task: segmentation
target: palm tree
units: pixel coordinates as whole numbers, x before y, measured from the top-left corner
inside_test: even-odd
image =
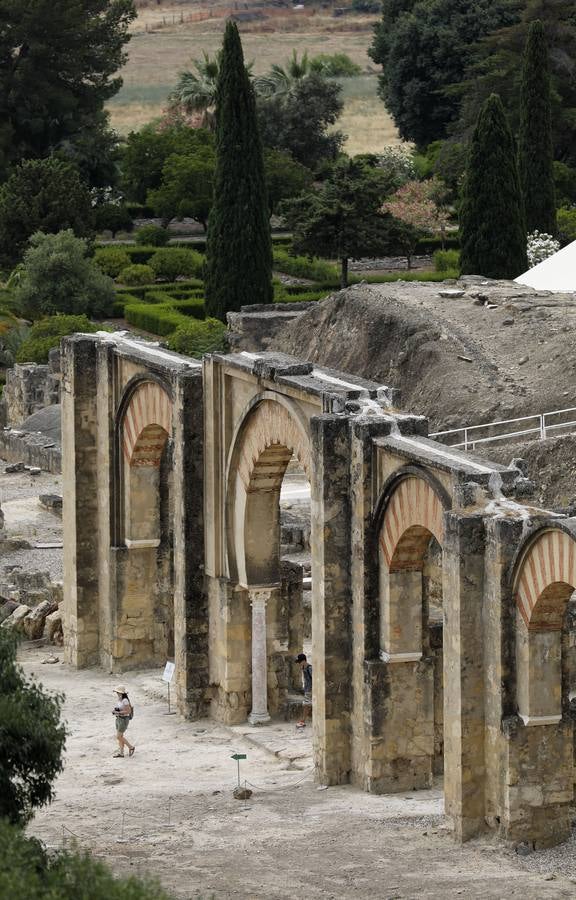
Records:
[[[216,88],[220,64],[221,50],[213,57],[203,51],[203,60],[195,59],[191,61],[195,71],[185,70],[180,73],[176,86],[170,97],[172,104],[180,107],[188,114],[198,113],[201,117],[201,126],[213,130],[215,126],[214,114],[216,98]],[[245,67],[250,74],[253,63],[249,63]]]
[[[304,78],[312,74],[312,66],[306,51],[299,60],[297,51],[293,49],[292,56],[285,67],[275,63],[267,75],[260,76],[254,79],[254,86],[257,93],[266,98],[273,96],[287,95],[293,90],[295,85]]]

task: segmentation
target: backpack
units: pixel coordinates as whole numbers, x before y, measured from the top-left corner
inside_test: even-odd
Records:
[[[134,715],[134,707],[132,703],[128,697],[127,699],[129,700],[130,704],[130,708],[131,710],[127,720],[131,721],[133,719]]]

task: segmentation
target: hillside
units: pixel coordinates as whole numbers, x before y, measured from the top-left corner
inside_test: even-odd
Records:
[[[460,298],[441,298],[439,289],[457,285],[410,284],[362,285],[334,295],[282,329],[271,342],[271,346],[305,359],[370,378],[401,389],[403,409],[428,415],[432,430],[473,424],[576,406],[576,297],[566,294],[548,294],[510,283],[468,278],[458,284],[464,295]]]

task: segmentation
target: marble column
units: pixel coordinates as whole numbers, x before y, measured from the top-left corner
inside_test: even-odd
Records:
[[[249,723],[253,725],[265,724],[270,721],[267,698],[267,643],[266,604],[271,595],[271,588],[248,589],[252,608],[252,709],[248,717]]]

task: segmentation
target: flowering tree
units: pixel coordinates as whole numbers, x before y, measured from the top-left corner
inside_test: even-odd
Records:
[[[540,232],[536,230],[527,235],[527,251],[529,267],[532,268],[552,256],[559,251],[560,245],[559,241],[555,240],[552,235]]]
[[[407,257],[407,267],[411,268],[411,259],[421,232],[434,234],[439,233],[443,239],[448,218],[446,207],[442,206],[445,190],[439,179],[431,179],[423,182],[417,181],[409,181],[397,190],[383,206],[383,211],[390,213],[393,217],[414,228],[414,240]]]

